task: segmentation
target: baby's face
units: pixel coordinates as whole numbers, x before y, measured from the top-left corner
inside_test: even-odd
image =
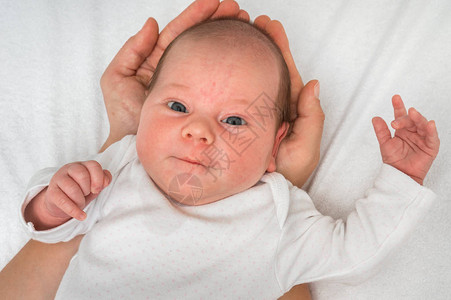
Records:
[[[277,118],[275,108],[275,101],[279,84],[279,70],[275,59],[271,55],[265,60],[257,59],[246,51],[234,51],[223,49],[217,45],[181,40],[169,53],[156,83],[143,106],[137,137],[137,152],[141,162],[148,174],[159,187],[174,200],[190,205],[200,205],[210,203],[245,190],[257,183],[265,171],[275,171],[275,158],[278,146],[286,131],[286,125],[276,129]]]

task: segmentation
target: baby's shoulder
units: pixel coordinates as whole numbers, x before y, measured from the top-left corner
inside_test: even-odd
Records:
[[[290,215],[296,214],[307,208],[309,210],[314,206],[308,194],[304,190],[292,185],[282,174],[275,172],[267,173],[262,177],[261,181],[268,185],[271,191],[278,220],[281,228],[284,226],[285,222]]]

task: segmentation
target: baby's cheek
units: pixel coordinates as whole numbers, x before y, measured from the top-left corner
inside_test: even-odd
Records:
[[[152,146],[151,139],[148,137],[144,135],[139,136],[139,131],[136,140],[136,149],[138,157],[140,161],[143,165],[146,170],[149,166],[149,163],[152,162],[153,158],[152,151]]]
[[[234,172],[235,176],[234,177],[238,184],[243,182],[255,184],[260,178],[264,173],[266,161],[259,152],[253,152],[249,151],[247,155],[243,154],[237,162]]]
[[[138,155],[139,156],[140,156],[144,155],[148,146],[148,141],[149,139],[145,137],[145,132],[141,131],[138,131],[136,138],[136,148]]]

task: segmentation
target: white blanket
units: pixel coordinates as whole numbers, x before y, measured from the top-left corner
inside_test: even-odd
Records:
[[[392,121],[391,95],[400,93],[407,105],[415,107],[430,119],[436,120],[441,140],[441,150],[424,184],[439,194],[439,200],[408,241],[388,259],[376,276],[356,286],[348,286],[335,283],[317,283],[310,286],[315,299],[449,299],[451,280],[450,198],[447,193],[451,190],[451,166],[449,150],[451,142],[451,2],[447,0],[375,1],[349,0],[259,1],[241,0],[240,5],[254,18],[262,13],[281,20],[286,29],[295,60],[305,82],[315,78],[321,81],[321,102],[327,117],[322,145],[322,159],[310,182],[305,186],[322,213],[344,218],[354,205],[354,200],[363,194],[370,185],[381,163],[378,145],[371,126],[371,119],[375,114]],[[162,28],[192,0],[165,1],[161,0],[107,1],[2,1],[0,12],[0,172],[0,269],[8,262],[27,240],[20,230],[17,219],[17,204],[31,175],[39,169],[81,159],[98,150],[106,137],[108,125],[99,84],[100,75],[127,38],[139,30],[149,16],[155,17]]]

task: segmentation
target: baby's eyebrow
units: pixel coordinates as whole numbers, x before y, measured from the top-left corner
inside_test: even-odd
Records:
[[[248,99],[244,98],[230,98],[229,101],[239,105],[248,106],[250,105],[250,101]],[[171,82],[164,87],[167,88],[178,88],[186,90],[190,89],[191,88],[187,85],[180,83],[175,82]]]
[[[189,86],[179,83],[177,83],[173,82],[175,83],[171,83],[166,86],[168,88],[174,88],[189,89]]]
[[[234,104],[245,106],[249,106],[250,105],[250,101],[244,98],[232,98],[228,100]]]

